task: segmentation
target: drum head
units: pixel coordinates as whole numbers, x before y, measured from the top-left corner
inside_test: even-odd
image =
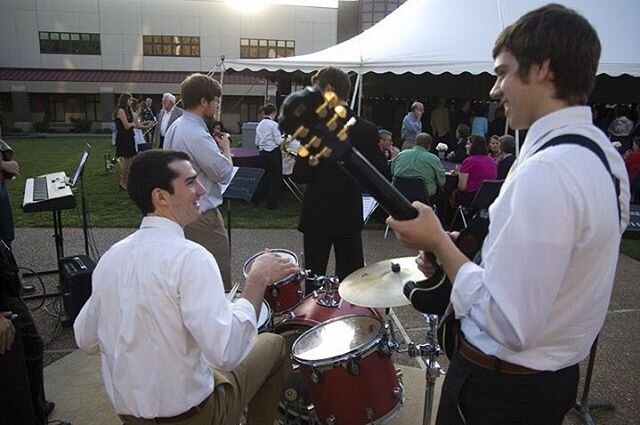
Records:
[[[270,251],[279,255],[287,259],[292,263],[297,266],[299,265],[298,260],[296,254],[288,250],[284,249],[270,249]],[[265,252],[259,252],[250,257],[243,265],[243,274],[245,278],[247,277],[255,260]],[[288,280],[291,276],[290,276],[283,280]]]
[[[271,315],[271,309],[269,305],[266,301],[263,300],[257,324],[258,324],[258,329],[261,329],[267,325],[270,319]]]
[[[359,315],[354,315],[333,319],[317,326],[304,333],[294,344],[292,348],[292,357],[301,363],[320,363],[343,356],[362,352],[367,350],[371,343],[376,340],[382,328],[382,322],[374,317]]]

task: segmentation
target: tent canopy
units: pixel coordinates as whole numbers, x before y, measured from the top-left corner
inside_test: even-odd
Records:
[[[447,72],[454,74],[466,72],[477,74],[493,71],[492,49],[496,38],[502,29],[514,22],[524,13],[551,2],[551,0],[409,0],[377,24],[360,34],[342,43],[314,53],[286,58],[268,59],[225,59],[225,67],[239,71],[246,69],[260,71],[312,72],[325,66],[332,65],[361,74],[371,73],[418,74],[428,73],[439,74]],[[598,32],[603,49],[597,74],[640,76],[640,50],[635,43],[640,37],[640,26],[636,22],[640,14],[640,0],[555,0],[560,3],[576,10],[588,19]]]

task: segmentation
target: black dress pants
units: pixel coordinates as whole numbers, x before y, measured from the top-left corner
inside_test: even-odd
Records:
[[[37,330],[31,314],[22,300],[14,297],[7,297],[1,309],[3,311],[11,311],[18,316],[17,322],[14,320],[14,325],[20,328],[21,337],[26,365],[28,385],[30,393],[30,406],[25,406],[24,399],[21,395],[14,392],[6,385],[0,385],[0,396],[5,412],[1,417],[5,414],[17,415],[17,417],[26,417],[19,410],[26,408],[32,410],[36,425],[43,425],[47,422],[45,414],[46,405],[43,381],[43,352],[44,348],[43,341]],[[13,366],[8,362],[3,361],[3,355],[0,355],[0,376],[15,376],[15,371],[7,370]],[[5,410],[5,403],[9,404],[9,412]]]
[[[266,207],[270,209],[276,209],[282,183],[282,156],[280,148],[276,148],[271,151],[260,150],[260,156],[263,162],[265,168],[268,187],[266,203]]]
[[[501,373],[488,370],[471,362],[456,352],[453,357],[444,382],[436,421],[436,425],[561,425],[565,414],[575,405],[579,375],[578,364],[553,372],[545,372],[529,375],[518,375]]]
[[[341,281],[354,271],[364,267],[363,253],[361,235],[359,232],[357,236],[345,238],[325,238],[316,235],[312,236],[305,234],[303,238],[305,262],[304,267],[311,270],[312,275],[325,275],[332,245],[334,249],[336,269],[335,274],[338,278]]]

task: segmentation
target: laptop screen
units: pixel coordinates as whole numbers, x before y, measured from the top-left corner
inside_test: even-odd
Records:
[[[79,159],[75,169],[69,180],[69,186],[75,186],[79,178],[82,173],[88,158],[91,151],[91,147],[88,143],[84,149]]]

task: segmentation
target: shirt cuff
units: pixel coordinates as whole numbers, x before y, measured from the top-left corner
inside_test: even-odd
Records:
[[[233,302],[235,314],[236,312],[236,317],[241,321],[248,321],[252,323],[257,330],[257,320],[254,307],[249,301],[244,298],[240,298]]]
[[[478,299],[480,292],[484,289],[483,280],[483,275],[484,271],[481,267],[470,261],[462,265],[457,274],[451,294],[450,300],[453,306],[457,318],[468,316],[474,301]]]

